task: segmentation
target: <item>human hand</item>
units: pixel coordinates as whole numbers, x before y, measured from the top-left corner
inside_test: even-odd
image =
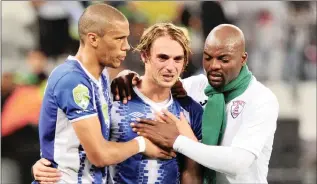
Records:
[[[149,140],[160,147],[164,149],[169,150],[173,148],[173,144],[178,136],[179,132],[177,127],[175,123],[165,123],[165,122],[148,119],[137,119],[138,123],[131,123],[131,126],[133,131],[138,133],[138,135],[148,138]]]
[[[133,72],[131,72],[125,75],[119,75],[114,79],[113,80],[111,84],[111,91],[115,100],[120,101],[118,100],[122,100],[123,103],[126,104],[128,100],[131,100],[132,89],[133,87],[141,82],[141,78],[140,77],[137,73]]]
[[[41,184],[51,183],[55,183],[59,181],[61,176],[61,174],[59,170],[55,168],[49,167],[51,164],[51,162],[44,158],[42,158],[36,162],[32,167],[32,170],[34,178],[37,181]]]
[[[178,81],[172,86],[171,91],[173,96],[177,98],[182,98],[188,95],[187,94],[187,93],[183,86],[182,82],[180,80],[176,80]]]
[[[156,117],[159,121],[164,122],[170,124],[176,124],[177,127],[180,134],[192,139],[192,140],[197,141],[198,141],[194,133],[193,132],[191,127],[182,111],[181,113],[180,111],[180,119],[179,119],[173,114],[167,110],[166,109],[162,109],[162,113],[156,113]]]
[[[149,140],[147,138],[143,138],[145,139],[146,149],[145,147],[145,152],[143,152],[143,154],[151,158],[166,159],[171,159],[175,157],[176,157],[176,153],[172,150],[167,151],[160,148],[154,144]]]

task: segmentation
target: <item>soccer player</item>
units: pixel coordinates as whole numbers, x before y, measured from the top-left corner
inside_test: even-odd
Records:
[[[180,76],[188,62],[188,57],[190,53],[189,44],[189,40],[182,29],[169,23],[158,23],[145,30],[136,49],[140,52],[141,58],[145,66],[145,73],[142,79],[142,84],[134,87],[132,91],[132,98],[126,105],[121,102],[114,102],[111,114],[112,118],[111,125],[111,140],[122,142],[129,141],[138,135],[131,130],[130,122],[135,122],[137,118],[146,118],[155,119],[155,113],[165,109],[182,119],[186,118],[195,134],[191,137],[195,140],[201,139],[201,129],[202,107],[190,98],[185,98],[181,100],[175,100],[171,94],[171,88]],[[186,158],[177,157],[170,160],[163,160],[153,159],[137,154],[118,164],[110,167],[110,171],[113,178],[114,183],[146,183],[150,184],[155,183],[169,183],[174,184],[179,183],[182,179],[182,183],[199,183],[200,179],[199,172],[199,165],[194,163]],[[184,170],[182,171],[178,164],[184,164]]]
[[[245,42],[243,32],[237,27],[232,25],[224,24],[218,26],[211,31],[206,40],[204,50],[203,65],[206,72],[206,76],[202,75],[196,76],[183,80],[184,87],[193,98],[202,102],[207,100],[205,107],[202,124],[202,143],[194,141],[186,136],[192,137],[193,134],[186,123],[178,123],[177,127],[172,123],[161,123],[157,121],[147,120],[141,120],[141,123],[133,124],[134,130],[145,136],[155,143],[168,148],[172,148],[206,167],[204,174],[204,183],[267,183],[268,166],[271,154],[278,114],[279,105],[275,95],[255,78],[249,70],[246,64],[247,58],[247,54],[245,51]],[[187,132],[187,136],[177,134],[177,129],[182,132]],[[180,121],[175,118],[174,122]]]
[[[164,152],[142,137],[137,137],[123,143],[109,142],[110,130],[110,112],[112,104],[109,88],[109,80],[107,71],[104,67],[119,67],[130,47],[127,40],[129,33],[129,25],[128,21],[124,15],[113,7],[103,4],[96,4],[87,8],[80,18],[79,23],[80,46],[76,56],[69,56],[65,62],[53,70],[49,78],[46,88],[40,116],[39,126],[39,130],[41,150],[41,157],[49,160],[53,168],[47,169],[54,172],[56,167],[62,173],[60,183],[107,183],[108,170],[107,166],[119,163],[136,154],[142,152],[148,156],[152,157],[165,157]],[[34,178],[41,180],[36,173]]]

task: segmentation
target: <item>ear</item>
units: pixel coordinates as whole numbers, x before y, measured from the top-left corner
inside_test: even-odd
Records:
[[[242,55],[242,57],[241,64],[244,65],[246,64],[248,56],[247,52],[244,52]]]
[[[148,54],[147,56],[146,52],[142,52],[140,53],[141,57],[141,58],[143,62],[143,63],[147,63],[148,59]]]
[[[94,33],[88,33],[87,36],[87,42],[90,43],[92,47],[96,48],[98,45],[99,41],[99,37]]]

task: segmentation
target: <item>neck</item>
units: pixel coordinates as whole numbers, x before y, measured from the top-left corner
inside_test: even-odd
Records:
[[[166,100],[170,98],[170,88],[165,88],[160,86],[152,80],[151,81],[148,77],[144,76],[142,79],[142,83],[141,84],[137,86],[141,93],[147,97],[148,98],[155,102],[161,102]]]
[[[98,80],[99,79],[104,68],[100,65],[98,60],[96,56],[90,53],[93,53],[93,50],[90,49],[81,45],[75,57],[85,68],[94,78]]]

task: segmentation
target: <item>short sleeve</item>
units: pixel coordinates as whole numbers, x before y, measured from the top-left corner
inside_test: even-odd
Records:
[[[57,83],[54,89],[54,94],[55,100],[59,107],[66,115],[70,122],[74,122],[91,116],[98,115],[94,103],[93,90],[92,86],[89,81],[81,74],[76,72],[71,72],[62,77]]]
[[[248,150],[254,154],[258,157],[270,137],[273,140],[276,128],[276,125],[278,116],[279,106],[276,98],[274,99],[268,100],[264,102],[255,104],[250,106],[245,110],[242,124],[234,139],[233,138],[232,146],[242,148]]]

